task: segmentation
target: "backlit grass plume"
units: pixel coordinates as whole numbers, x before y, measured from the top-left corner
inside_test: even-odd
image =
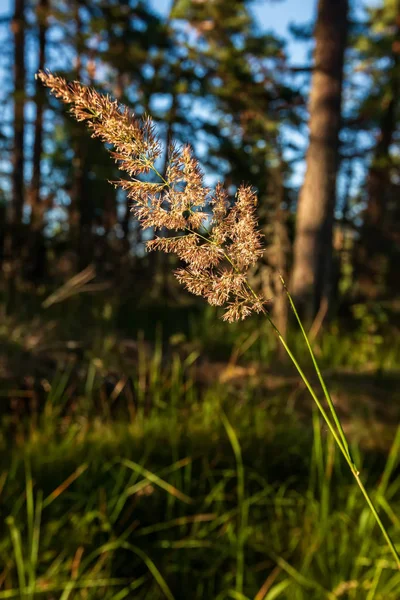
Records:
[[[256,194],[249,186],[242,186],[238,189],[235,200],[231,205],[227,192],[220,183],[213,192],[205,186],[200,166],[188,146],[181,148],[170,146],[165,174],[160,174],[156,167],[156,162],[163,152],[150,118],[138,119],[126,108],[102,94],[77,82],[70,83],[48,72],[39,72],[38,76],[57,98],[70,105],[70,110],[77,121],[85,121],[93,135],[110,146],[110,151],[120,169],[128,173],[131,179],[115,182],[118,186],[125,190],[132,201],[132,209],[143,227],[174,232],[173,236],[159,237],[147,243],[148,249],[175,253],[187,266],[176,271],[177,278],[190,292],[203,297],[212,305],[225,307],[224,319],[228,321],[242,320],[252,313],[264,313],[296,368],[324,419],[382,532],[399,569],[400,557],[361,479],[359,471],[353,460],[345,434],[306,333],[289,292],[288,298],[301,331],[325,397],[324,406],[291,350],[265,309],[266,300],[254,292],[248,280],[249,271],[262,255],[263,251],[255,214]],[[142,181],[138,176],[150,173],[156,174],[157,182]],[[238,583],[237,592],[242,597],[242,585]]]
[[[223,318],[228,321],[236,321],[264,310],[265,300],[253,291],[247,280],[249,268],[257,262],[263,251],[255,213],[257,198],[255,192],[248,186],[242,186],[238,189],[235,202],[230,206],[227,192],[220,183],[213,192],[205,186],[201,169],[189,146],[179,147],[172,145],[168,150],[168,158],[164,176],[156,169],[156,161],[160,157],[162,150],[150,118],[138,119],[125,107],[121,107],[115,100],[77,82],[70,83],[48,72],[40,72],[38,76],[57,98],[70,105],[70,111],[78,121],[85,121],[93,136],[112,146],[111,154],[117,162],[120,169],[127,172],[131,179],[114,183],[125,190],[132,201],[132,210],[144,228],[173,231],[175,236],[159,237],[146,243],[148,249],[176,254],[186,265],[175,272],[176,277],[191,293],[204,297],[212,305],[225,307]],[[155,174],[158,182],[141,181],[138,176],[150,172]]]

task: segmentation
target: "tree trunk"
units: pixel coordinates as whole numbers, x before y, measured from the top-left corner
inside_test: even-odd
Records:
[[[25,123],[24,119],[25,93],[25,0],[15,0],[15,8],[11,27],[14,38],[14,111],[12,161],[12,195],[8,218],[8,228],[4,237],[3,270],[6,283],[6,312],[12,311],[15,306],[15,298],[17,286],[17,279],[21,266],[22,224],[24,201],[24,143]]]
[[[14,36],[14,139],[13,148],[12,199],[10,221],[14,228],[18,228],[22,222],[24,199],[24,133],[25,125],[24,118],[25,96],[25,0],[15,0],[15,10],[12,22],[12,29]]]
[[[36,115],[34,129],[34,136],[32,166],[32,175],[30,189],[31,219],[30,240],[29,248],[30,256],[30,275],[33,280],[38,281],[42,279],[46,272],[46,251],[43,230],[45,211],[45,206],[41,198],[41,165],[43,145],[43,117],[45,102],[45,92],[44,87],[39,80],[36,80],[35,95]],[[39,53],[38,70],[44,70],[45,66],[47,23],[49,8],[49,0],[39,0],[37,7],[38,37]]]
[[[76,135],[73,145],[74,149],[73,168],[73,180],[70,199],[70,230],[77,253],[78,270],[82,270],[89,265],[93,258],[93,237],[92,233],[93,213],[92,199],[88,193],[88,178],[87,174],[88,168],[88,139],[86,133],[81,131],[79,127],[74,126],[74,131]],[[76,0],[74,6],[74,12],[76,28],[76,62],[75,67],[76,79],[83,81],[82,70],[82,60],[85,50],[83,26],[80,10],[84,3],[80,0]]]
[[[310,97],[309,120],[310,139],[306,159],[306,173],[304,182],[298,201],[296,234],[294,248],[294,262],[292,280],[292,293],[297,304],[306,318],[311,319],[317,312],[321,298],[328,284],[332,255],[332,235],[336,194],[336,180],[338,168],[338,156],[339,134],[341,122],[341,106],[344,54],[346,46],[348,25],[348,0],[319,0],[315,37],[316,43],[314,58],[315,63]]]
[[[382,116],[379,135],[374,157],[370,169],[367,182],[368,204],[364,216],[364,226],[368,229],[381,229],[384,221],[386,205],[386,198],[390,181],[390,174],[389,169],[391,161],[390,156],[390,147],[393,142],[393,138],[397,123],[396,115],[399,89],[397,72],[392,79],[391,92],[391,96]]]
[[[394,51],[392,57],[392,65],[390,71],[390,86],[387,94],[382,91],[382,113],[380,123],[380,130],[373,158],[371,163],[367,180],[367,202],[359,246],[358,257],[359,281],[361,293],[367,297],[374,298],[385,293],[389,274],[388,261],[393,259],[393,242],[389,230],[390,211],[388,211],[392,190],[390,169],[393,163],[390,153],[390,149],[394,141],[397,123],[398,100],[400,88],[400,68],[398,52]],[[393,49],[398,48],[400,43],[400,28],[397,22],[395,38],[392,44]]]
[[[37,79],[35,91],[36,116],[34,134],[33,158],[31,188],[31,204],[32,210],[31,223],[33,230],[41,230],[43,224],[44,212],[41,203],[40,186],[41,188],[41,163],[43,140],[43,117],[45,98],[44,85]],[[47,22],[49,7],[49,0],[40,0],[37,9],[37,16],[39,32],[38,34],[39,52],[39,59],[38,70],[44,70],[45,66],[46,44]]]

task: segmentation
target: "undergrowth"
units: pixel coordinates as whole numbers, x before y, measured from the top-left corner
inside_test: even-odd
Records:
[[[115,340],[105,338],[87,351],[78,363],[61,357],[57,373],[36,388],[37,400],[3,386],[3,403],[14,402],[2,416],[0,488],[1,519],[5,524],[0,537],[0,598],[88,599],[245,598],[253,600],[343,598],[358,600],[397,600],[400,577],[349,472],[344,468],[337,451],[314,413],[313,428],[298,402],[286,385],[266,392],[255,375],[219,381],[196,382],[202,356],[189,345],[184,352],[178,343],[165,347],[160,329],[155,343],[147,344],[141,335],[131,345],[132,359],[123,363],[115,350]],[[366,467],[369,488],[389,530],[397,542],[399,500],[398,453],[400,438],[390,426],[385,436],[393,441],[392,452],[356,454],[357,463]],[[243,355],[232,349],[236,368],[246,369]],[[25,404],[18,413],[17,399]]]
[[[46,417],[17,437],[11,454],[8,440],[2,439],[1,515],[6,524],[0,539],[0,598],[108,598],[190,598],[295,599],[347,598],[357,600],[397,599],[400,577],[355,484],[341,463],[331,439],[321,435],[317,413],[312,433],[287,409],[278,424],[265,405],[260,428],[260,407],[235,405],[221,390],[208,393],[201,404],[193,404],[182,420],[184,406],[172,400],[164,407],[132,422],[65,417],[61,433],[58,412],[46,408]],[[369,483],[390,532],[397,531],[400,481],[396,476],[400,438],[397,433],[388,460],[372,461]]]

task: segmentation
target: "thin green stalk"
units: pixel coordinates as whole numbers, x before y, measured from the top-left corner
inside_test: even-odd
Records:
[[[294,313],[299,326],[308,349],[316,372],[325,396],[336,426],[342,441],[344,447],[353,465],[355,466],[351,456],[347,440],[340,421],[328,390],[318,364],[307,335],[292,298],[282,277],[280,276],[281,281],[287,295],[289,302]]]
[[[390,549],[396,561],[397,566],[400,571],[400,557],[389,534],[380,518],[372,500],[369,495],[361,480],[358,472],[352,471],[358,485],[365,498],[367,503],[379,526]]]
[[[17,569],[17,573],[20,593],[20,598],[23,599],[23,591],[26,586],[26,574],[23,554],[21,537],[20,532],[15,523],[15,519],[11,516],[6,518],[6,522],[10,529],[10,534],[14,552],[14,558]]]
[[[372,500],[360,478],[360,474],[349,453],[347,440],[322,376],[308,338],[289,292],[285,285],[285,289],[304,337],[313,360],[313,363],[324,391],[334,419],[335,423],[338,427],[338,433],[329,418],[317,397],[311,385],[291,351],[284,339],[268,314],[266,316],[301,377],[322,415],[337,444],[346,460],[355,479],[375,519],[378,524],[389,547],[395,559],[398,568],[400,569],[400,557],[389,534],[380,518]]]
[[[282,277],[281,280],[307,346],[309,352],[317,375],[333,419],[333,424],[315,393],[313,388],[280,332],[267,312],[264,313],[275,332],[278,338],[297,370],[323,417],[335,441],[343,455],[364,496],[366,501],[380,528],[396,561],[397,566],[400,570],[400,557],[389,535],[384,526],[372,501],[359,476],[359,472],[353,460],[349,449],[349,445],[341,423],[324,380],[317,361],[302,323],[290,294]],[[169,184],[154,166],[147,161],[150,167],[169,188]],[[188,227],[187,230],[197,235],[206,242],[213,244],[212,240],[208,239],[197,232],[192,232]],[[257,297],[250,284],[247,281],[247,287],[255,298]],[[235,269],[228,255],[224,253],[225,257]]]
[[[323,417],[329,429],[342,453],[351,469],[353,469],[352,463],[339,436],[331,422],[326,412],[314,391],[310,383],[290,349],[279,331],[270,317],[268,313],[265,314],[267,318],[274,330],[278,338],[297,370]]]
[[[382,477],[377,491],[377,495],[381,498],[385,495],[389,484],[389,481],[395,468],[398,463],[399,458],[400,442],[400,426],[398,426],[393,443],[392,444]]]
[[[337,444],[349,465],[349,466],[353,471],[354,465],[346,448],[331,422],[326,412],[314,391],[312,386],[286,342],[267,311],[264,312],[264,313],[269,322],[288,355],[292,361],[317,406],[323,417]],[[248,288],[254,297],[258,297],[250,284],[246,282]]]
[[[245,480],[244,467],[241,449],[239,441],[235,431],[221,407],[221,418],[231,444],[235,457],[237,472],[237,495],[239,514],[239,524],[237,550],[236,588],[235,592],[239,596],[243,595],[245,563],[244,548],[248,516],[248,508],[245,502]]]
[[[151,161],[149,161],[147,157],[143,157],[142,159],[145,164],[161,179],[165,186],[169,187],[170,188],[171,186],[169,182],[161,175],[155,166]]]

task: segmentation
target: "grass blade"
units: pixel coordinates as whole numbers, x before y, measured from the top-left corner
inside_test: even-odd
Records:
[[[381,531],[396,562],[398,569],[400,569],[400,557],[391,538],[378,514],[377,510],[360,477],[360,474],[350,454],[347,441],[339,418],[337,414],[316,359],[310,343],[292,298],[287,288],[283,279],[281,278],[282,283],[287,294],[290,303],[312,359],[313,364],[322,387],[334,420],[334,426],[332,423],[317,396],[313,388],[287,344],[277,328],[267,313],[267,318],[292,361],[315,402],[336,442],[348,464],[353,475]]]
[[[21,537],[20,532],[15,523],[14,518],[10,516],[6,519],[6,523],[7,523],[10,529],[10,534],[12,542],[14,552],[14,556],[16,564],[18,577],[19,587],[21,591],[21,598],[23,598],[23,591],[26,587],[26,578],[25,565],[22,548]]]
[[[192,499],[185,494],[184,494],[178,489],[159,477],[159,476],[142,467],[137,463],[130,460],[124,459],[120,462],[125,466],[146,478],[148,482],[150,482],[156,485],[165,491],[169,494],[175,497],[188,504],[192,504]],[[129,491],[130,494],[135,493],[133,485],[127,492]]]
[[[237,553],[236,572],[236,591],[237,597],[241,597],[243,593],[245,560],[244,551],[245,538],[248,516],[248,510],[245,501],[245,479],[244,468],[241,449],[239,441],[235,431],[223,410],[221,408],[221,418],[231,444],[235,457],[237,472],[237,493],[239,520],[238,527]]]

